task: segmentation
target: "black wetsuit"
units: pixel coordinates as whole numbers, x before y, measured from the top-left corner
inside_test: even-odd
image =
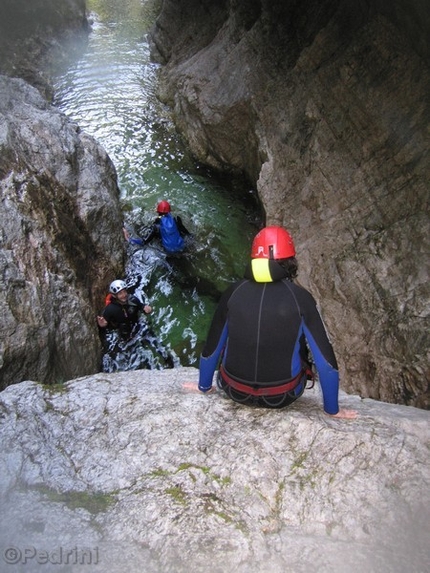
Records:
[[[245,278],[231,286],[222,296],[213,318],[205,346],[201,355],[199,389],[205,391],[210,389],[214,372],[222,355],[221,380],[224,389],[228,389],[226,380],[232,383],[237,382],[241,392],[230,393],[231,398],[246,395],[245,389],[249,387],[249,393],[259,394],[268,405],[273,400],[273,406],[279,407],[290,403],[303,392],[305,381],[301,375],[303,368],[301,353],[304,336],[309,344],[318,373],[323,392],[324,408],[330,414],[338,413],[338,369],[336,359],[314,299],[308,291],[287,279],[281,266],[274,261],[270,261],[270,275],[267,282],[256,282],[250,266]],[[285,401],[280,391],[277,399],[265,400],[268,391],[273,397],[275,390],[264,390],[277,386],[284,392]],[[294,388],[291,392],[288,386],[289,382]]]
[[[102,368],[103,372],[110,372],[148,368],[173,368],[175,360],[171,352],[164,347],[143,316],[145,314],[144,309],[147,303],[143,303],[135,296],[129,295],[126,305],[113,298],[105,308],[102,315],[108,322],[107,328],[100,328],[103,345]]]
[[[118,330],[122,338],[126,338],[130,337],[134,328],[138,321],[140,312],[143,312],[144,305],[136,296],[129,296],[126,304],[122,304],[118,301],[114,299],[106,306],[102,314],[102,315],[108,322],[107,328]]]

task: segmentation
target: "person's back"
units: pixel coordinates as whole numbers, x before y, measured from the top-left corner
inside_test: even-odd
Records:
[[[163,247],[167,254],[172,254],[179,253],[184,250],[185,244],[183,239],[179,231],[178,226],[175,220],[172,216],[170,212],[169,212],[161,216],[159,225],[160,235]]]
[[[178,215],[174,217],[171,212],[171,207],[168,201],[163,200],[158,203],[156,208],[157,212],[157,216],[151,226],[147,227],[143,236],[141,237],[132,236],[124,226],[123,230],[124,238],[131,244],[141,247],[148,244],[155,238],[159,239],[167,255],[175,255],[183,252],[186,246],[184,237],[191,237],[192,235],[185,226],[180,216]]]
[[[309,323],[314,337],[333,366],[337,367],[336,360],[331,347],[326,338],[320,324],[315,324],[313,317],[315,310],[315,302],[308,292],[286,278],[275,282],[259,283],[249,279],[242,281],[232,294],[228,302],[228,323],[229,333],[228,350],[225,361],[225,370],[239,379],[261,385],[286,382],[298,375],[303,365],[300,354],[300,341],[303,323]]]
[[[339,378],[336,358],[314,299],[308,291],[292,282],[298,272],[294,244],[288,232],[279,227],[266,227],[255,237],[252,247],[252,259],[244,278],[230,287],[222,296],[213,318],[206,343],[200,358],[199,390],[205,393],[211,390],[213,373],[221,356],[218,381],[229,397],[238,402],[274,407],[283,407],[295,401],[305,390],[307,377],[306,350],[308,344],[315,362],[323,392],[324,410],[333,416],[338,413],[338,394]]]

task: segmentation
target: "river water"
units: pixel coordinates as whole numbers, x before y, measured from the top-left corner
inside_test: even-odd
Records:
[[[174,215],[179,215],[192,236],[185,254],[178,259],[168,259],[156,241],[143,248],[127,246],[126,280],[137,288],[136,294],[141,295],[143,290],[154,308],[150,318],[151,328],[163,345],[171,349],[177,365],[196,365],[220,293],[234,280],[242,276],[252,239],[259,227],[260,219],[255,193],[242,183],[226,185],[193,161],[175,130],[168,109],[158,101],[156,95],[158,66],[151,62],[146,35],[155,17],[152,0],[89,0],[87,4],[92,24],[88,42],[81,46],[74,58],[55,73],[54,103],[104,146],[116,167],[126,228],[140,236],[156,216],[155,205],[162,199],[169,200]]]

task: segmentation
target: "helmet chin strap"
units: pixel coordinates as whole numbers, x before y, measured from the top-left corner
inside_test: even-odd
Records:
[[[274,259],[274,247],[273,245],[269,245],[269,259]]]

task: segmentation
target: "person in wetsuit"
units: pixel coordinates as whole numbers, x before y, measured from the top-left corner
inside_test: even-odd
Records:
[[[129,296],[125,282],[121,280],[116,280],[111,283],[109,288],[110,300],[104,309],[101,316],[97,316],[97,321],[100,328],[114,329],[119,331],[122,338],[128,338],[132,335],[133,329],[137,323],[140,313],[149,314],[152,310],[151,306],[144,304],[135,296]]]
[[[245,277],[228,288],[222,296],[216,309],[200,359],[198,389],[205,394],[211,391],[213,375],[219,363],[218,384],[230,398],[238,402],[266,407],[279,408],[289,405],[302,395],[306,385],[308,366],[304,349],[309,346],[321,384],[325,413],[339,417],[355,417],[356,412],[338,409],[339,372],[335,354],[313,296],[305,289],[293,282],[298,270],[295,247],[290,234],[282,227],[272,226],[263,229],[256,236],[252,244],[251,261],[246,270]]]
[[[130,244],[134,245],[143,246],[150,243],[153,239],[158,238],[161,242],[166,253],[171,255],[182,252],[185,248],[184,237],[191,236],[191,234],[185,226],[180,216],[173,216],[171,213],[171,207],[168,201],[164,200],[157,203],[157,216],[151,226],[146,229],[143,237],[138,237],[130,235],[129,231],[124,227],[123,232],[125,238]],[[168,228],[168,232],[164,230]]]
[[[102,335],[104,350],[102,361],[102,369],[105,373],[120,370],[134,370],[144,368],[159,367],[174,368],[174,359],[170,352],[162,345],[142,316],[152,312],[152,306],[143,303],[135,296],[128,293],[125,281],[121,280],[115,280],[109,286],[109,299],[101,315],[97,316],[97,322]],[[152,359],[148,352],[148,346],[154,350],[155,354],[159,356],[162,361]]]

